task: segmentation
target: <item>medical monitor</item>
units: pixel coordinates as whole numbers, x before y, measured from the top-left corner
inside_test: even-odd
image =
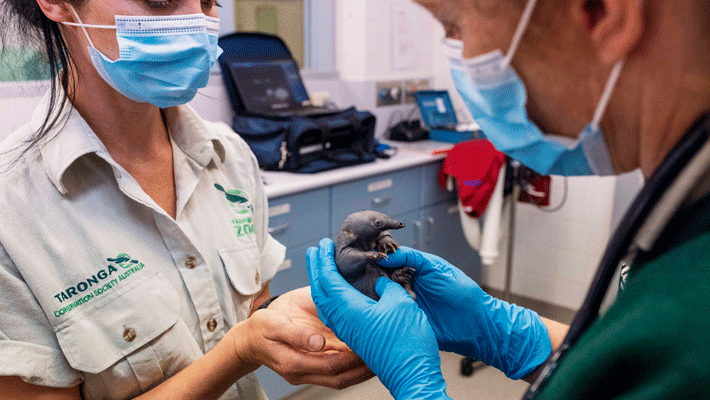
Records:
[[[441,128],[456,129],[458,122],[452,101],[447,91],[439,90],[427,90],[425,91],[419,91],[415,92],[415,98],[424,122],[426,126],[433,128]]]

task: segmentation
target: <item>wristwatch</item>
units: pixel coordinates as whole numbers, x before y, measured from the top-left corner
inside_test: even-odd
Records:
[[[277,299],[280,295],[278,295],[271,298],[260,305],[257,309],[258,310],[266,309],[273,301]]]

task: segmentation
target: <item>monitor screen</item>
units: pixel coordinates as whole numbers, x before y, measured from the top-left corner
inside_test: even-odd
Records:
[[[230,63],[231,74],[238,88],[247,111],[254,112],[289,110],[299,109],[310,104],[309,98],[300,77],[297,66],[293,60],[275,60],[271,61],[242,61]]]
[[[434,128],[441,127],[455,127],[458,123],[453,104],[447,91],[436,91],[431,90],[427,91],[419,91],[414,94],[423,120],[426,126]]]

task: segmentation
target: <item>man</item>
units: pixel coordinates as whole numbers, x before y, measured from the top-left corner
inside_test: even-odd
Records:
[[[437,351],[446,350],[479,359],[504,371],[510,377],[535,382],[528,397],[551,399],[590,398],[701,398],[710,393],[710,318],[707,305],[710,301],[710,191],[708,186],[710,114],[710,34],[710,2],[699,0],[417,0],[445,26],[454,82],[483,132],[498,149],[541,173],[567,175],[610,175],[641,169],[648,183],[610,243],[598,275],[600,281],[624,261],[624,289],[606,315],[598,317],[595,307],[607,289],[593,290],[569,333],[567,326],[543,319],[532,311],[491,298],[459,270],[437,257],[403,247],[381,264],[386,267],[410,266],[417,271],[414,280],[416,303],[396,285],[382,277],[377,283],[379,303],[363,297],[338,276],[332,258],[332,244],[327,238],[308,252],[313,297],[321,317],[377,374],[396,399],[447,399]],[[572,149],[558,144],[543,133],[553,133],[578,140]]]

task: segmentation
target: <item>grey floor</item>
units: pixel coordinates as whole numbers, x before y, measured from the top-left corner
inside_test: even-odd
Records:
[[[484,366],[476,370],[471,377],[465,377],[460,374],[460,362],[462,357],[454,354],[442,352],[442,371],[447,384],[447,394],[454,400],[486,399],[491,400],[516,400],[521,398],[528,386],[524,381],[512,381],[499,371],[493,368]],[[288,400],[392,400],[393,398],[376,377],[367,382],[341,391],[322,388],[311,387],[291,396]]]

